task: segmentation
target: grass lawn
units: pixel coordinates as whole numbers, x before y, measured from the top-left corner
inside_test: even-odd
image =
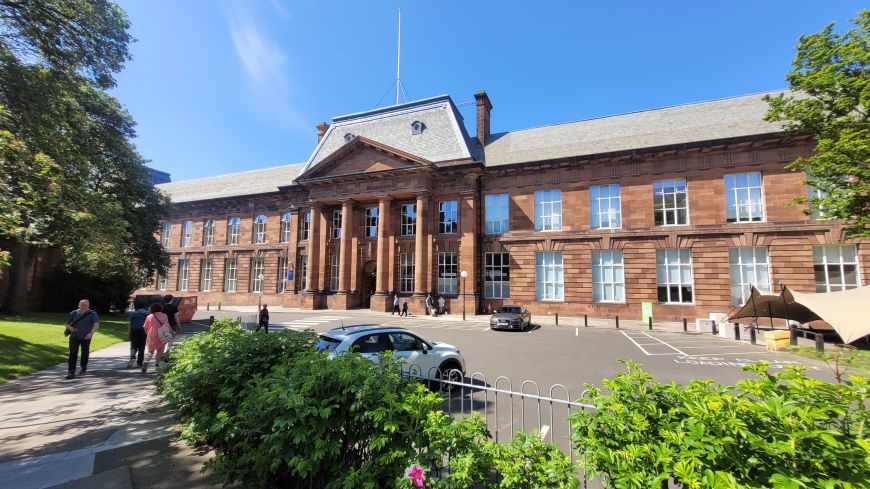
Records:
[[[25,316],[7,316],[0,319],[0,383],[42,369],[66,362],[68,355],[68,337],[64,337],[63,330],[67,315],[62,313],[41,313]],[[122,341],[127,341],[128,321],[124,316],[100,316],[100,330],[91,342],[91,352]]]
[[[815,348],[805,347],[789,347],[790,352],[824,361],[832,371],[837,367],[844,375],[844,380],[853,375],[866,378],[870,378],[870,351],[853,348],[846,348],[830,347],[826,345],[826,350],[822,353],[817,352]]]

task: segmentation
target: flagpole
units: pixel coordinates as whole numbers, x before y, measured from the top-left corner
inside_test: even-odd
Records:
[[[400,78],[400,70],[401,48],[401,7],[398,10],[398,38],[397,61],[396,86],[396,100],[395,104],[399,106],[400,100],[400,89],[401,85]]]

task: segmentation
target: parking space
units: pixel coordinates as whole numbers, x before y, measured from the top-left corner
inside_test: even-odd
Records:
[[[767,361],[771,368],[782,368],[788,365],[799,365],[809,370],[820,370],[819,366],[803,359],[787,354],[766,351],[762,345],[752,345],[745,342],[728,340],[708,335],[659,332],[653,333],[641,331],[620,331],[621,334],[645,355],[651,357],[669,357],[675,365],[691,367],[699,366],[712,367],[734,367],[739,368],[758,361]]]

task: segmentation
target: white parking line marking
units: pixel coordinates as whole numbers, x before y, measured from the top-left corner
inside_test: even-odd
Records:
[[[644,353],[649,356],[651,356],[652,355],[648,352],[630,336],[623,331],[620,332],[633,343]]]

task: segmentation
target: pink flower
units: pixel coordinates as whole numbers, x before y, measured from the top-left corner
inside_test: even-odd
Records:
[[[407,475],[413,482],[416,487],[423,487],[424,472],[419,466],[415,465],[408,471]]]

